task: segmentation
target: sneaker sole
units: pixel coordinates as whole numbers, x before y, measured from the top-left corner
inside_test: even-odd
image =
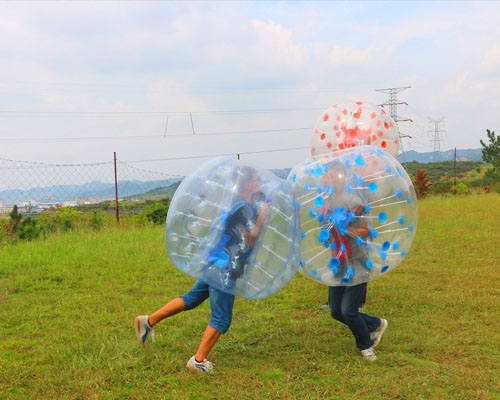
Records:
[[[137,340],[142,347],[145,347],[145,343],[143,343],[140,333],[140,323],[141,325],[140,318],[138,317],[136,317],[134,323],[134,324],[136,335]]]
[[[384,325],[383,329],[378,336],[377,341],[374,342],[373,347],[376,347],[381,341],[383,335],[388,326],[389,325],[387,320],[385,320],[385,327]]]
[[[200,369],[194,369],[186,365],[186,369],[195,374],[208,375],[212,374],[213,372],[210,370],[204,371]]]

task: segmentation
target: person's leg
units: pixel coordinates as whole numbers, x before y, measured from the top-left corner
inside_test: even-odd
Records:
[[[208,285],[198,280],[193,286],[189,292],[178,298],[172,300],[149,316],[143,315],[136,317],[134,325],[135,325],[136,337],[139,343],[143,346],[145,345],[149,337],[154,341],[154,325],[155,325],[162,320],[183,311],[189,310],[201,304],[209,295]]]
[[[360,315],[368,329],[370,333],[371,333],[375,331],[381,326],[381,319],[377,317],[369,315],[364,313],[360,313]]]
[[[196,372],[210,373],[213,369],[213,365],[210,361],[206,360],[210,352],[222,334],[226,333],[231,324],[232,318],[232,314],[235,296],[221,291],[217,289],[210,287],[209,292],[211,311],[211,318],[204,333],[196,354],[189,360],[186,366],[189,369]]]
[[[364,286],[364,290],[361,296],[361,300],[360,309],[359,307],[360,314],[368,329],[371,334],[381,327],[382,321],[382,319],[361,312],[361,308],[362,308],[366,301],[367,295],[367,289],[368,283],[364,283],[363,286]]]
[[[215,288],[210,287],[210,296],[211,318],[208,325],[223,334],[227,332],[232,322],[232,317],[235,295],[224,292]]]
[[[367,287],[366,285],[365,291],[362,297],[360,303],[359,308],[360,312],[364,306],[366,302],[367,294]]]
[[[221,335],[227,333],[232,321],[232,313],[234,304],[235,296],[221,291],[217,289],[210,287],[210,296],[211,318],[205,331],[200,344],[195,358],[199,361],[205,360],[211,350]]]
[[[342,304],[345,287],[341,286],[329,286],[328,289],[328,301],[331,317],[340,322],[345,324],[345,323],[342,317],[341,306]]]
[[[198,362],[202,362],[207,358],[209,353],[218,340],[222,334],[218,331],[210,326],[207,326],[205,330],[201,341],[197,351],[195,355],[195,360]]]
[[[173,299],[154,313],[149,316],[145,315],[135,317],[135,325],[136,337],[139,343],[144,346],[150,336],[154,342],[155,338],[154,325],[164,319],[174,315],[184,310],[184,301],[180,296],[179,298]]]
[[[190,291],[177,298],[172,300],[149,316],[149,325],[152,327],[162,320],[177,314],[180,312],[190,310],[197,307],[200,304],[209,296],[209,292],[208,285],[201,281],[196,281]]]
[[[363,297],[366,289],[366,283],[346,287],[342,298],[341,309],[342,318],[345,324],[348,326],[355,338],[357,347],[361,350],[372,348],[373,343],[367,323],[370,325],[375,324],[376,326],[380,325],[379,319],[368,315],[359,313],[359,307],[360,301]]]
[[[152,327],[162,320],[166,318],[170,317],[180,312],[184,311],[185,307],[183,297],[179,297],[172,300],[159,309],[148,317],[148,324]]]

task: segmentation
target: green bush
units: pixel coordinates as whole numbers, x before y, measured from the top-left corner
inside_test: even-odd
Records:
[[[465,183],[461,182],[460,182],[455,186],[453,186],[454,191],[459,194],[461,194],[465,193],[468,189],[467,185]]]
[[[38,218],[41,224],[45,227],[47,231],[51,233],[58,232],[66,232],[72,230],[75,226],[79,226],[79,220],[83,214],[79,211],[73,208],[67,207],[63,207],[54,212],[52,211],[41,213]]]
[[[16,232],[17,236],[22,240],[34,240],[40,238],[43,232],[43,226],[36,220],[28,217],[28,218],[22,220],[20,224],[17,225]]]
[[[451,181],[441,181],[434,183],[432,187],[432,194],[437,195],[439,195],[452,192],[452,186],[453,186]]]
[[[145,210],[145,214],[148,220],[152,222],[156,225],[159,225],[165,223],[166,218],[168,211],[168,205],[163,202],[158,201],[149,205]]]

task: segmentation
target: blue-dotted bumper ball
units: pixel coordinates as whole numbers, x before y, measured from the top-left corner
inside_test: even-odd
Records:
[[[418,215],[417,199],[411,179],[397,160],[385,151],[373,146],[360,146],[348,150],[332,153],[322,158],[306,160],[293,168],[289,175],[288,180],[294,189],[299,209],[301,232],[301,266],[298,270],[306,277],[329,286],[353,285],[377,279],[400,265],[409,251],[416,234]]]

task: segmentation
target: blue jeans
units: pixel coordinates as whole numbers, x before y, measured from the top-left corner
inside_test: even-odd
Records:
[[[365,295],[367,287],[367,282],[352,286],[341,286],[329,287],[329,304],[331,315],[334,319],[348,326],[354,336],[356,341],[356,345],[361,351],[372,347],[374,342],[371,338],[370,333],[380,327],[381,321],[379,318],[358,312],[360,305]]]
[[[223,334],[227,332],[231,324],[232,318],[232,314],[235,297],[234,295],[223,292],[210,286],[203,281],[197,280],[189,292],[186,293],[181,296],[184,302],[184,310],[187,311],[195,308],[205,301],[208,298],[210,298],[211,318],[208,325]]]

